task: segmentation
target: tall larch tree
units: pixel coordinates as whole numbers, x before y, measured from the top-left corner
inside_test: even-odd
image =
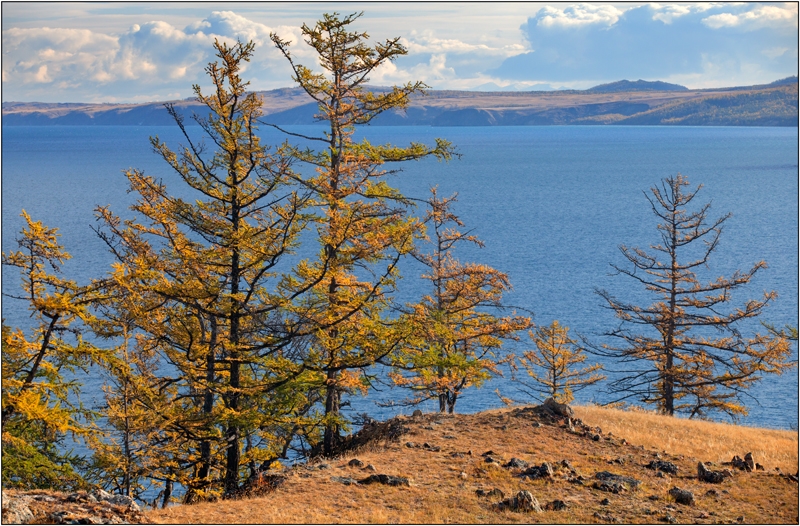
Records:
[[[296,335],[287,316],[293,297],[279,294],[282,274],[292,267],[285,257],[293,252],[305,223],[303,212],[306,196],[291,185],[291,160],[279,149],[274,151],[260,142],[257,123],[262,114],[260,99],[239,75],[254,51],[254,43],[215,43],[217,60],[205,68],[214,89],[207,95],[195,84],[196,99],[208,109],[208,117],[193,116],[205,139],[194,139],[181,114],[172,105],[166,105],[187,143],[176,153],[157,137],[150,139],[154,150],[188,188],[180,190],[189,196],[186,200],[170,194],[165,184],[137,170],[126,171],[131,190],[139,198],[132,208],[138,217],[123,221],[106,208],[97,210],[103,226],[99,231],[118,260],[108,285],[121,312],[115,319],[133,325],[133,353],[144,356],[156,354],[157,369],[139,369],[135,378],[125,380],[144,408],[150,410],[161,433],[150,436],[171,445],[174,478],[189,488],[187,499],[216,494],[235,494],[244,475],[253,474],[278,451],[296,408],[303,404],[293,398],[303,391],[288,387],[302,375],[304,359],[293,345]],[[298,296],[305,291],[301,286],[290,293]]]
[[[394,370],[391,376],[395,384],[411,389],[415,394],[409,402],[417,403],[432,398],[438,399],[440,412],[453,413],[458,399],[465,389],[480,385],[495,374],[499,374],[499,366],[508,360],[501,353],[504,341],[518,339],[518,332],[531,327],[531,318],[517,315],[501,316],[498,312],[503,310],[502,295],[512,289],[507,275],[486,265],[460,262],[453,254],[459,244],[468,243],[482,248],[483,244],[476,236],[460,230],[464,225],[450,209],[457,196],[439,198],[433,187],[426,220],[432,230],[431,241],[433,248],[431,252],[415,251],[413,256],[427,268],[427,273],[421,277],[429,282],[430,292],[414,305],[406,319],[409,334],[401,352],[395,355],[392,363]]]
[[[4,294],[7,300],[27,302],[31,320],[29,331],[2,325],[2,479],[4,487],[74,489],[85,484],[75,469],[78,457],[69,453],[63,444],[67,434],[82,437],[90,433],[96,414],[81,404],[79,377],[96,364],[106,365],[113,362],[113,355],[84,340],[86,325],[92,318],[91,305],[101,299],[97,283],[83,286],[62,277],[61,266],[71,257],[59,243],[57,230],[34,220],[23,210],[22,215],[26,224],[17,240],[19,250],[2,254],[2,264],[19,268],[21,279],[21,294]]]
[[[708,221],[710,202],[692,210],[688,209],[701,187],[688,192],[689,181],[680,174],[665,179],[646,196],[659,222],[660,243],[650,246],[651,251],[621,245],[620,249],[630,267],[612,266],[619,274],[631,278],[657,298],[650,306],[639,306],[619,300],[606,291],[597,291],[620,321],[619,327],[605,334],[620,343],[600,346],[596,351],[624,365],[610,384],[611,391],[618,395],[618,400],[633,399],[656,406],[664,414],[686,413],[692,416],[703,416],[710,412],[722,412],[733,417],[747,413],[741,398],[752,385],[767,374],[779,374],[789,367],[790,346],[782,334],[756,333],[750,337],[744,337],[742,322],[756,318],[777,295],[767,291],[761,299],[748,300],[740,307],[725,309],[732,300],[732,293],[750,282],[756,273],[768,266],[761,260],[749,270],[703,283],[696,273],[707,267],[711,256],[717,248],[728,214],[712,221]]]
[[[294,157],[314,168],[314,173],[303,178],[302,182],[312,193],[317,212],[316,223],[320,253],[318,259],[300,264],[293,287],[319,280],[299,317],[315,331],[309,353],[314,359],[310,367],[319,373],[324,402],[322,454],[330,454],[338,441],[343,423],[340,412],[342,394],[365,387],[362,372],[395,349],[403,337],[388,321],[388,303],[398,275],[397,266],[400,259],[411,251],[421,231],[420,223],[408,215],[409,200],[386,182],[388,176],[398,170],[385,168],[387,164],[433,156],[442,159],[449,159],[453,150],[446,141],[437,140],[434,147],[413,143],[406,147],[372,144],[366,139],[356,142],[354,135],[358,127],[369,123],[383,112],[406,107],[412,94],[422,92],[426,86],[418,81],[375,94],[366,88],[371,72],[407,53],[397,37],[370,47],[367,34],[349,29],[361,15],[355,14],[342,17],[335,13],[326,15],[313,26],[302,25],[303,40],[316,52],[321,73],[297,63],[290,51],[290,43],[273,34],[271,39],[292,66],[294,80],[319,106],[317,119],[327,125],[323,136],[302,137],[321,148],[295,149]]]

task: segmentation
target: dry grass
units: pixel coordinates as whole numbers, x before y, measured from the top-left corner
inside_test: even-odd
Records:
[[[716,486],[696,480],[697,459],[717,462],[752,450],[757,462],[786,467],[797,464],[797,436],[790,433],[671,419],[649,414],[624,412],[584,406],[575,411],[588,425],[601,427],[604,434],[598,442],[543,421],[541,427],[533,427],[537,419],[530,411],[497,410],[471,415],[428,415],[404,420],[410,431],[397,443],[375,445],[346,457],[329,460],[327,469],[317,469],[319,463],[287,470],[287,481],[273,493],[260,498],[183,506],[147,512],[147,519],[157,523],[304,523],[308,524],[329,523],[589,523],[616,521],[623,523],[658,523],[670,514],[680,523],[798,523],[798,485],[773,471],[748,473],[740,472]],[[552,481],[519,479],[517,471],[486,464],[481,453],[491,449],[505,461],[515,456],[534,464],[567,460],[587,481],[583,484],[569,483],[569,469],[559,469]],[[528,489],[543,505],[557,498],[568,503],[568,510],[534,514],[499,511],[492,505],[500,499],[476,496],[475,490],[498,488],[508,496]],[[347,465],[353,457],[375,466],[378,472],[411,478],[411,487],[392,487],[377,485],[346,485],[331,480],[331,476],[365,478],[369,471]],[[595,473],[606,470],[642,480],[640,490],[618,494],[605,493],[590,486]],[[660,478],[644,466],[657,455],[678,465],[679,475]],[[677,505],[667,492],[675,485],[694,492],[697,502],[694,506]],[[405,447],[407,441],[441,446],[441,451]],[[705,493],[712,487],[719,492],[715,497]],[[756,445],[764,449],[763,458]],[[601,504],[608,497],[610,505]]]
[[[625,411],[592,406],[575,406],[576,415],[590,425],[599,426],[602,430],[627,439],[632,444],[673,454],[681,454],[716,463],[730,461],[735,454],[742,457],[749,451],[767,469],[780,468],[784,471],[793,473],[798,470],[798,432],[739,426],[729,424],[665,416],[645,411]]]

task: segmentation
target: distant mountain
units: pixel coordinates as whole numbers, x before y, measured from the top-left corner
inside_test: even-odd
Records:
[[[687,87],[675,84],[672,84],[661,81],[645,81],[640,79],[636,81],[623,80],[611,83],[599,85],[585,90],[592,93],[606,93],[621,92],[644,91],[688,91]]]
[[[407,109],[387,111],[370,123],[379,126],[421,125],[426,126],[607,125],[798,126],[798,77],[790,77],[762,86],[691,90],[665,82],[623,81],[596,87],[590,90],[532,91],[477,91],[431,90],[426,93],[412,96]],[[172,125],[173,121],[161,102],[130,104],[3,102],[2,107],[2,126],[105,125]],[[315,123],[319,110],[314,100],[298,87],[256,92],[262,100],[263,121],[274,125],[303,125]],[[194,113],[205,115],[208,109],[194,100],[173,101],[175,109],[189,120]],[[387,91],[386,87],[371,87],[376,91]]]

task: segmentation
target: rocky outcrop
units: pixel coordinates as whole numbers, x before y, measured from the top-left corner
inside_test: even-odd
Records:
[[[636,490],[642,482],[634,478],[615,474],[605,471],[597,473],[595,476],[596,480],[592,487],[599,490],[614,493],[621,493],[628,490]]]
[[[366,478],[358,481],[359,484],[369,484],[378,483],[393,486],[411,486],[408,478],[384,474],[372,474]]]
[[[520,491],[514,496],[503,500],[495,504],[494,506],[500,510],[507,510],[517,512],[541,512],[543,511],[536,498],[528,491]]]
[[[667,473],[673,475],[677,475],[678,469],[676,465],[670,462],[659,460],[654,460],[645,466],[649,469],[655,470],[661,472]]]
[[[25,492],[10,490],[2,492],[2,524],[123,524],[144,523],[144,517],[139,506],[131,497],[111,494],[101,489],[97,489],[90,492],[82,491],[67,494],[41,490]]]
[[[695,501],[694,494],[690,491],[682,489],[677,487],[673,487],[669,492],[669,495],[673,497],[677,503],[685,505],[693,505]]]
[[[704,482],[713,483],[720,483],[728,476],[730,476],[727,471],[724,472],[720,471],[716,471],[708,469],[702,462],[699,462],[697,467],[698,471],[698,479]]]

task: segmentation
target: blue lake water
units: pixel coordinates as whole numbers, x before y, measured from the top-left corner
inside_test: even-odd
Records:
[[[612,312],[604,308],[594,289],[607,289],[619,298],[646,306],[653,300],[629,278],[611,275],[610,263],[625,264],[617,245],[646,247],[657,242],[656,220],[643,193],[664,177],[681,172],[694,184],[703,184],[697,203],[712,201],[711,219],[732,212],[707,274],[700,278],[711,279],[749,268],[761,258],[769,263],[744,292],[736,292],[734,305],[774,289],[780,296],[765,312],[764,319],[777,326],[798,323],[798,132],[797,128],[677,127],[569,127],[372,127],[363,132],[373,143],[404,143],[446,138],[455,144],[463,157],[445,164],[430,160],[405,164],[404,171],[390,180],[408,196],[426,198],[430,187],[438,184],[440,195],[460,194],[454,210],[486,245],[483,250],[471,249],[458,254],[461,260],[482,262],[508,273],[515,290],[505,298],[508,304],[534,311],[537,324],[549,324],[553,319],[594,341],[603,343],[602,332],[617,326]],[[4,127],[2,139],[2,250],[14,250],[14,237],[23,224],[19,214],[24,207],[34,219],[61,229],[62,242],[74,258],[63,268],[68,277],[84,282],[105,272],[112,259],[92,230],[95,205],[108,205],[123,217],[131,200],[122,171],[132,166],[163,178],[172,191],[182,193],[176,178],[150,149],[148,136],[158,135],[174,147],[181,143],[176,127]],[[748,425],[798,429],[798,376],[796,368],[781,376],[768,378],[750,391],[754,398],[745,399],[751,414],[741,421]],[[481,389],[470,390],[458,401],[457,412],[472,412],[502,405],[494,389],[511,398],[524,399],[507,378],[495,379]],[[405,393],[383,387],[368,398],[353,397],[349,411],[382,418],[407,409],[377,406],[375,400],[403,399]],[[410,300],[423,292],[418,266],[406,264],[400,299]],[[26,307],[6,298],[2,306],[3,319],[12,326],[26,326]],[[16,270],[3,269],[3,292],[12,292],[18,285]],[[608,400],[601,387],[579,393],[578,402]],[[264,130],[264,141],[275,144],[283,139],[276,131]],[[97,378],[86,382],[89,395],[100,392]],[[525,340],[508,350],[518,352],[528,347]],[[745,333],[758,327],[750,324],[743,326]],[[311,127],[294,127],[306,134]],[[435,410],[432,402],[422,410]]]

